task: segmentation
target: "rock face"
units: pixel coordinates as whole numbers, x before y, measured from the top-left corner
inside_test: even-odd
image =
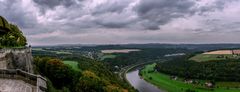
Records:
[[[32,73],[33,73],[33,65],[32,67],[33,60],[31,50],[31,48],[13,48],[9,49],[7,48],[3,48],[5,49],[0,49],[0,69],[20,69],[27,72]]]

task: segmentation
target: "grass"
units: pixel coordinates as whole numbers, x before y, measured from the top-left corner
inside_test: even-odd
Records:
[[[43,51],[43,49],[41,48],[32,48],[32,50],[39,51]]]
[[[191,84],[187,84],[179,80],[171,80],[169,75],[168,75],[161,73],[157,72],[153,72],[149,73],[149,71],[153,71],[153,69],[156,64],[153,64],[149,65],[145,66],[145,67],[141,72],[143,78],[147,81],[155,85],[160,88],[165,90],[169,92],[184,92],[188,89],[194,90],[198,92],[240,92],[240,90],[238,89],[233,89],[235,88],[229,89],[222,87],[216,88],[213,90],[206,88],[203,86]]]
[[[238,82],[218,82],[216,86],[221,87],[226,87],[224,88],[233,87],[239,88],[240,87],[240,83]]]
[[[117,55],[107,54],[103,56],[102,55],[101,60],[103,60],[109,58],[115,58],[116,56]]]
[[[16,46],[12,47],[0,46],[1,50],[3,48],[10,49],[8,48],[15,49],[21,49],[26,47],[24,46]]]
[[[65,64],[70,65],[73,69],[77,71],[81,71],[78,66],[78,62],[74,61],[72,61],[66,60],[62,62]]]
[[[239,56],[235,56],[230,54],[225,54],[221,55],[215,54],[199,54],[195,56],[190,58],[190,60],[193,60],[199,62],[204,62],[214,60],[222,60],[231,59],[229,58],[235,59],[239,58]]]

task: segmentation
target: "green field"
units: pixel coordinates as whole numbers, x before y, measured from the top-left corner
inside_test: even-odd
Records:
[[[55,51],[50,50],[46,50],[42,48],[34,48],[31,50],[39,51],[52,52],[52,53],[61,54],[73,54],[71,52],[63,50]]]
[[[55,53],[58,54],[73,54],[71,52],[65,51],[50,51]]]
[[[74,61],[69,61],[67,60],[62,62],[65,64],[70,65],[73,69],[77,71],[81,71],[78,66],[78,62]]]
[[[181,81],[179,80],[181,79],[175,80],[171,80],[169,75],[164,74],[154,71],[153,70],[153,69],[156,64],[153,64],[149,65],[145,66],[145,67],[141,72],[143,78],[147,81],[155,85],[160,88],[168,91],[169,92],[184,92],[188,89],[195,90],[197,92],[240,92],[240,89],[231,89],[224,87],[221,86],[212,90],[207,88],[203,86],[191,84],[187,84]],[[222,85],[227,83],[223,82],[222,84],[218,84],[217,82],[217,85]],[[149,72],[149,71],[153,71],[154,72]]]
[[[109,58],[115,58],[116,56],[117,55],[107,54],[103,56],[102,55],[101,60],[103,60]]]
[[[40,51],[44,51],[43,50],[42,48],[32,48],[32,50]]]
[[[193,60],[199,62],[204,62],[214,60],[221,60],[232,59],[230,58],[235,59],[239,58],[239,56],[235,56],[230,54],[221,54],[223,55],[215,54],[199,54],[195,56],[190,58],[190,60]]]

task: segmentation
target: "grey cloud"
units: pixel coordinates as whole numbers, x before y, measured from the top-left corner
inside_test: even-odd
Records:
[[[205,5],[198,8],[195,10],[197,11],[199,15],[203,15],[208,13],[211,12],[217,11],[221,11],[226,7],[224,6],[228,3],[234,2],[239,0],[217,0],[215,1],[214,1],[212,5]]]
[[[33,0],[34,2],[43,7],[53,8],[57,6],[62,5],[68,7],[76,3],[75,2],[74,0]]]
[[[128,19],[129,16],[123,14],[123,15],[112,16],[108,14],[107,14],[103,16],[98,16],[96,20],[93,21],[96,23],[96,24],[101,26],[105,28],[125,28],[129,27],[129,26],[137,21],[137,19]]]
[[[5,1],[0,3],[0,15],[5,17],[9,22],[16,24],[22,28],[29,28],[34,27],[37,23],[36,16],[35,18],[34,14],[28,12],[19,5],[21,5],[20,0],[7,0]]]
[[[105,2],[95,7],[95,8],[91,13],[91,15],[95,17],[95,20],[91,22],[93,22],[100,26],[104,28],[125,28],[130,25],[136,20],[132,19],[129,19],[130,16],[133,16],[126,13],[130,11],[128,10],[126,10],[133,1],[134,0],[111,0],[106,2]]]
[[[122,23],[118,22],[120,23],[114,22],[105,22],[97,21],[96,23],[99,25],[101,25],[108,28],[120,28],[125,27],[127,23]]]
[[[69,7],[77,4],[77,2],[81,2],[85,0],[32,0],[38,5],[36,6],[40,7],[40,12],[44,14],[46,11],[46,10],[50,9],[54,9],[56,6],[60,6]]]
[[[115,12],[120,13],[130,4],[131,0],[112,0],[110,1],[109,1],[100,5],[98,5],[94,11],[92,13],[93,15],[97,14],[101,14],[110,12],[115,13]]]
[[[47,42],[51,42],[51,44],[63,42],[76,43],[86,42],[91,43],[103,43],[122,42],[122,43],[131,41],[132,42],[176,42],[180,41],[193,42],[192,40],[201,41],[203,37],[207,43],[208,40],[213,42],[217,39],[210,39],[205,35],[213,35],[218,34],[216,38],[220,35],[224,34],[225,37],[231,38],[230,34],[238,38],[240,24],[238,18],[234,14],[225,14],[226,11],[220,11],[226,8],[230,8],[225,6],[233,1],[238,1],[236,0],[217,0],[211,5],[204,5],[201,7],[196,7],[197,1],[193,0],[109,0],[99,5],[97,4],[102,1],[94,0],[31,0],[34,1],[26,4],[34,4],[28,8],[33,8],[33,10],[24,9],[21,5],[26,0],[0,0],[0,15],[5,17],[9,21],[16,24],[22,28],[31,43],[50,44]],[[59,34],[50,35],[47,33],[53,33],[59,31],[64,32]],[[42,34],[45,34],[50,37],[41,38]],[[42,11],[50,10],[48,14],[42,13]],[[63,10],[56,10],[58,6],[64,6],[59,8]],[[236,5],[236,10],[230,12],[237,12],[238,7]],[[233,6],[232,8],[226,10],[230,10],[235,9]],[[194,37],[199,34],[199,38]],[[147,31],[149,30],[158,30],[156,31]],[[182,25],[181,22],[187,23]],[[178,19],[186,19],[183,21]],[[152,32],[155,34],[148,34]],[[35,7],[37,11],[34,11]],[[181,36],[175,36],[176,34]],[[123,39],[120,42],[119,39]],[[106,40],[110,39],[110,41]]]
[[[141,0],[139,4],[135,7],[135,9],[140,18],[147,21],[148,22],[144,22],[143,25],[144,26],[147,28],[152,29],[159,29],[158,25],[163,25],[167,23],[173,19],[174,18],[182,17],[186,15],[192,14],[194,12],[191,8],[195,5],[195,2],[188,0]]]

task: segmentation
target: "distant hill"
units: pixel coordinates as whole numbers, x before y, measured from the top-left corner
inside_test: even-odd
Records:
[[[233,49],[240,48],[240,44],[233,44],[229,43],[223,44],[172,44],[156,43],[148,43],[144,44],[110,44],[112,45],[104,44],[100,45],[94,44],[67,44],[57,45],[53,47],[81,47],[98,49],[102,50],[103,49],[116,49],[133,48],[140,48],[138,49],[145,48],[183,48],[195,50],[201,51],[204,50],[206,51],[220,49]],[[49,47],[47,46],[35,46],[38,47]],[[51,47],[53,46],[48,46]]]

